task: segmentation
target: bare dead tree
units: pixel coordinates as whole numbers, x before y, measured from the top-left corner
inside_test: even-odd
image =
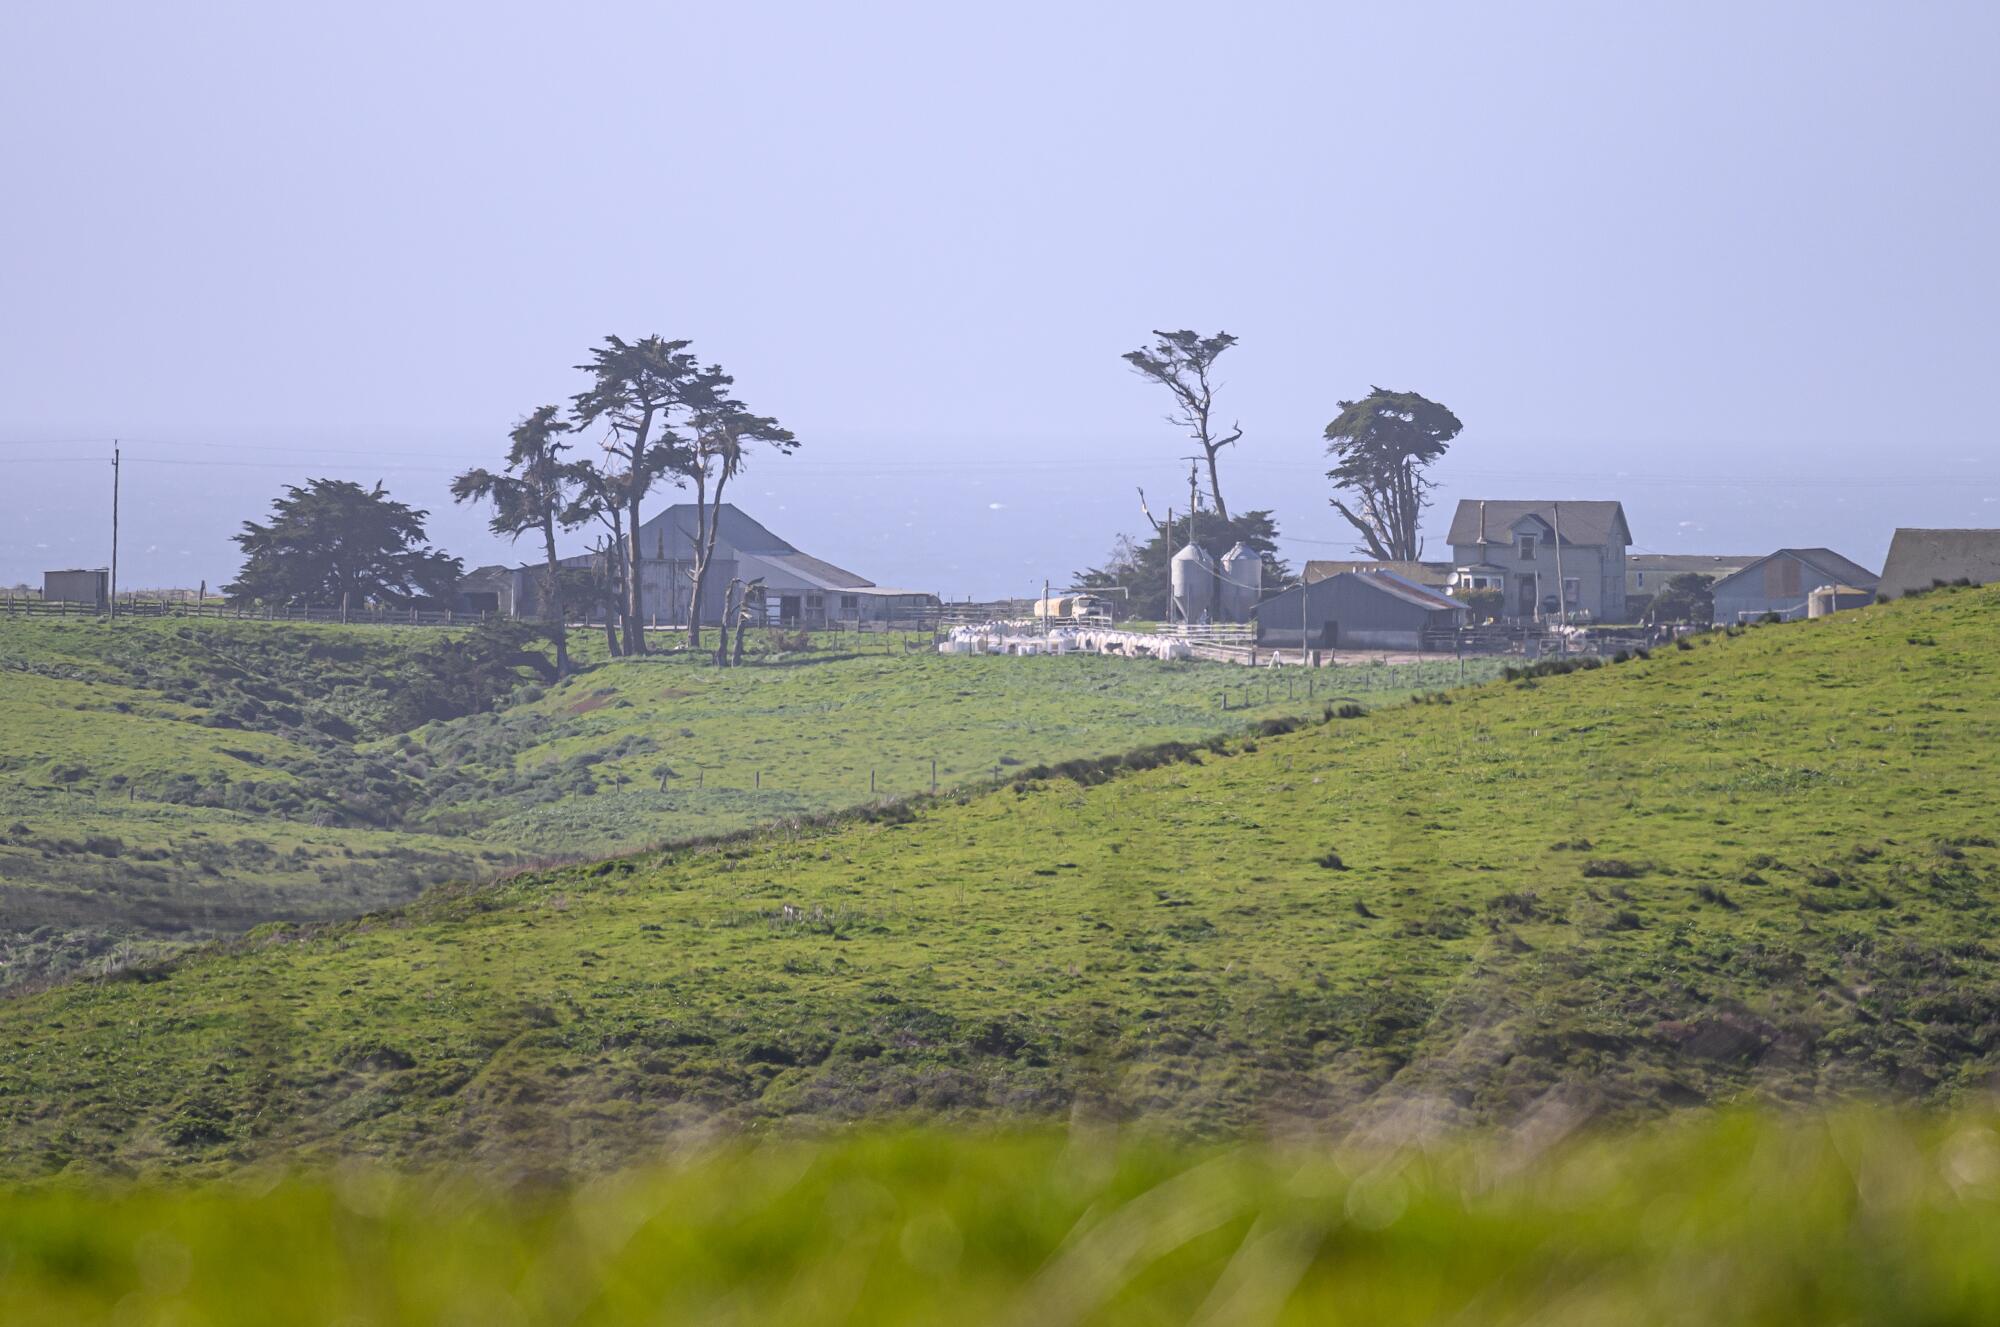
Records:
[[[735,633],[732,663],[740,667],[743,661],[745,632],[748,624],[752,621],[763,601],[764,577],[757,577],[748,582],[741,593],[735,618]]]

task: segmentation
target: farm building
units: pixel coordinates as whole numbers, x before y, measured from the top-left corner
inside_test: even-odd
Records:
[[[1809,616],[1811,592],[1823,586],[1849,587],[1872,595],[1878,581],[1876,574],[1827,548],[1784,548],[1758,559],[1733,574],[1716,582],[1712,588],[1715,625],[1726,625],[1756,620],[1772,613],[1785,621]]]
[[[1444,593],[1453,585],[1454,569],[1453,563],[1425,561],[1313,560],[1304,563],[1303,579],[1309,583],[1325,579],[1346,572],[1385,571],[1422,586]]]
[[[791,627],[872,626],[915,620],[939,605],[935,593],[885,587],[798,550],[730,503],[718,508],[715,547],[704,589],[701,617],[703,625],[719,625],[731,580],[761,580],[771,622]],[[661,625],[684,625],[688,620],[699,522],[694,504],[675,504],[642,523],[638,532],[644,617]],[[468,573],[456,598],[468,612],[481,608],[519,617],[540,614],[541,578],[538,566],[507,568],[494,566]],[[562,559],[565,568],[603,572],[604,555],[592,553]]]
[[[68,569],[45,571],[43,581],[43,600],[50,602],[63,602],[80,604],[101,610],[107,605],[109,598],[109,572],[105,569]]]
[[[1876,587],[1881,595],[1892,598],[1938,585],[1966,581],[1980,585],[2000,582],[2000,529],[1928,529],[1898,528],[1893,537],[1884,571]]]
[[[1536,618],[1562,610],[1604,621],[1626,620],[1626,550],[1633,540],[1621,504],[1615,501],[1463,500],[1457,506],[1448,536],[1454,555],[1454,585],[1502,591],[1508,617]]]
[[[1815,619],[1828,616],[1836,612],[1867,606],[1875,600],[1874,590],[1854,586],[1826,585],[1815,588],[1809,596],[1807,617]]]
[[[533,600],[538,592],[537,569],[524,566],[510,567],[496,564],[478,568],[466,573],[459,581],[450,606],[454,612],[500,616],[516,616],[518,606]]]
[[[1416,650],[1422,648],[1427,635],[1453,632],[1466,621],[1466,608],[1454,599],[1389,571],[1342,572],[1321,580],[1293,586],[1257,604],[1254,611],[1258,642],[1281,648],[1296,646],[1303,635],[1309,648],[1335,648]]]

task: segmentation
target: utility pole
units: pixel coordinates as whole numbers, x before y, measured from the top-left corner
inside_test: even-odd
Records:
[[[1552,503],[1554,522],[1555,549],[1559,607],[1558,614],[1559,625],[1565,628],[1568,624],[1568,607],[1566,585],[1563,573],[1562,550],[1562,538],[1560,524],[1560,502]],[[1566,656],[1566,633],[1559,635],[1559,656]]]
[[[1308,635],[1307,612],[1307,587],[1308,583],[1302,570],[1299,585],[1301,593],[1301,656],[1300,663],[1302,667],[1308,663],[1307,648]]]
[[[1193,544],[1195,540],[1195,513],[1198,507],[1198,461],[1194,458],[1190,458],[1190,466],[1189,544]]]
[[[1188,533],[1188,546],[1199,550],[1196,541],[1196,514],[1198,507],[1198,472],[1199,458],[1189,456],[1190,466],[1190,503],[1188,511],[1189,528]],[[1191,626],[1194,622],[1192,604],[1184,605],[1183,621]],[[1212,599],[1215,580],[1212,575],[1210,581]]]
[[[114,453],[112,464],[114,475],[111,535],[111,555],[109,575],[109,601],[107,606],[108,616],[115,619],[117,602],[118,541],[119,529],[119,503],[121,460],[121,453],[118,441],[114,438]]]

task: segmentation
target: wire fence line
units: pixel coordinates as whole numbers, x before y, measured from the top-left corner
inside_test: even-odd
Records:
[[[350,625],[417,626],[476,625],[496,619],[495,613],[446,610],[397,609],[377,606],[345,610],[335,607],[303,606],[255,606],[167,599],[120,599],[115,608],[117,617],[332,623]],[[6,616],[47,616],[102,620],[114,616],[107,606],[86,601],[54,600],[9,595],[5,601]]]

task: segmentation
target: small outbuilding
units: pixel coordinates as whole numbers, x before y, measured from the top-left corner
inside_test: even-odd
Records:
[[[454,612],[492,616],[516,616],[536,592],[536,586],[531,582],[536,572],[525,566],[511,568],[497,564],[478,568],[465,573],[455,588],[450,605]]]
[[[1894,534],[1884,572],[1876,588],[1881,597],[1893,598],[1939,585],[2000,583],[2000,529],[1932,529],[1898,528]]]
[[[1827,548],[1786,548],[1760,558],[1712,585],[1713,621],[1718,626],[1753,621],[1772,615],[1782,620],[1805,619],[1809,614],[1812,591],[1824,586],[1844,587],[1872,596],[1879,580],[1878,575]]]
[[[1342,572],[1303,586],[1293,586],[1257,604],[1254,611],[1258,643],[1280,648],[1296,647],[1303,635],[1308,648],[1334,648],[1420,650],[1428,637],[1451,633],[1464,624],[1467,610],[1459,601],[1388,571]]]
[[[62,602],[82,605],[101,612],[109,602],[109,569],[95,569],[74,569],[45,571],[43,581],[43,599],[47,602]]]
[[[1873,590],[1850,586],[1826,585],[1815,588],[1809,596],[1808,617],[1814,619],[1825,617],[1837,612],[1866,606],[1874,602],[1875,594]]]

